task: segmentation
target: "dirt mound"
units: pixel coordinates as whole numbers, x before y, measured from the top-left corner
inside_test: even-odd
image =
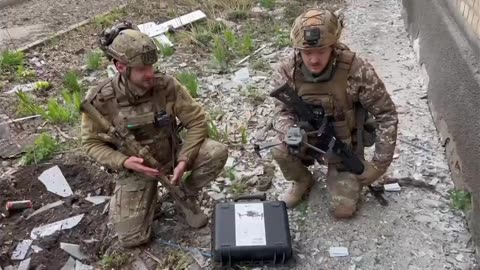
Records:
[[[88,246],[85,250],[91,258],[82,262],[93,262],[98,260],[98,253],[102,247],[102,243],[106,233],[106,221],[109,214],[104,214],[105,203],[97,205],[85,200],[88,194],[92,196],[101,195],[111,195],[114,186],[111,175],[93,166],[86,166],[78,164],[44,164],[26,167],[17,172],[9,179],[0,179],[0,206],[5,206],[6,202],[12,200],[31,200],[34,208],[8,214],[4,207],[2,211],[6,216],[1,219],[0,242],[2,246],[0,261],[0,266],[4,267],[18,263],[9,259],[18,242],[25,239],[30,239],[30,232],[36,227],[68,218],[77,215],[84,214],[80,223],[71,229],[60,231],[53,235],[33,241],[33,245],[41,247],[43,251],[31,255],[31,267],[36,267],[41,264],[48,266],[48,269],[60,269],[68,259],[69,255],[60,248],[60,242],[78,244],[83,247]],[[37,178],[43,171],[56,165],[60,167],[74,194],[66,199],[48,191],[43,184]],[[63,204],[36,215],[27,220],[26,217],[35,210],[47,204],[52,203],[63,199]],[[87,241],[88,245],[83,240],[93,240],[99,241]]]

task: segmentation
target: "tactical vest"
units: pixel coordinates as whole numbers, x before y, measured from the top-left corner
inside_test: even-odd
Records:
[[[295,74],[295,85],[297,93],[305,102],[311,105],[320,105],[324,108],[326,116],[334,118],[333,125],[337,138],[350,145],[352,144],[352,133],[355,128],[355,109],[354,104],[347,92],[347,80],[355,55],[353,52],[346,50],[340,50],[337,55],[335,71],[331,79],[323,82],[305,82],[300,68],[297,68]]]
[[[93,105],[104,115],[108,116],[114,125],[119,125],[126,126],[135,137],[138,142],[149,147],[151,152],[164,169],[169,169],[174,167],[175,154],[179,145],[179,139],[176,133],[176,119],[173,115],[173,105],[174,100],[168,100],[175,98],[166,96],[163,83],[163,77],[157,75],[157,83],[154,89],[138,99],[133,104],[124,93],[129,90],[120,89],[117,76],[109,80],[99,86],[92,100]],[[155,114],[167,113],[166,117],[168,121],[163,121],[160,127],[155,120]]]

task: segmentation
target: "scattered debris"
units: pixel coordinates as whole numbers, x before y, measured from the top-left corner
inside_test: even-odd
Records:
[[[153,22],[150,22],[138,25],[139,30],[144,33],[151,37],[156,37],[165,33],[169,31],[169,29],[176,29],[185,25],[189,24],[198,20],[206,18],[206,16],[201,10],[197,10],[190,13],[176,18],[160,24],[157,24]]]
[[[98,205],[103,203],[109,200],[110,198],[110,196],[89,196],[84,199],[86,200],[93,203],[93,204]]]
[[[345,247],[330,247],[329,252],[330,256],[333,257],[341,257],[348,256],[349,254],[348,249]]]
[[[135,260],[131,263],[132,270],[148,270],[148,269],[144,262],[140,257],[136,256]]]
[[[5,93],[8,94],[13,94],[21,91],[22,92],[27,92],[31,91],[35,89],[35,84],[37,83],[27,83],[29,84],[18,85],[13,88]]]
[[[35,140],[39,135],[40,134],[29,134],[29,135],[25,137],[15,138],[8,138],[8,139],[4,141],[0,141],[0,157],[3,158],[13,158],[19,155],[20,154],[25,152],[28,147],[34,144]]]
[[[398,183],[393,183],[391,184],[386,184],[384,185],[384,189],[385,191],[396,192],[401,191],[401,188]]]
[[[65,202],[61,200],[57,201],[53,203],[50,203],[46,205],[41,207],[27,217],[26,220],[28,220],[34,216],[46,211],[52,208],[62,205]]]
[[[77,260],[75,262],[75,270],[93,270],[94,268],[94,267],[84,264],[81,262]]]
[[[203,268],[207,266],[208,264],[208,262],[199,250],[195,248],[191,249],[189,252],[190,256],[191,255],[201,268]]]
[[[35,240],[41,237],[51,235],[57,231],[61,230],[70,229],[77,225],[81,220],[85,214],[81,214],[76,216],[52,223],[39,227],[33,229],[30,235],[33,240]]]
[[[146,250],[144,250],[145,254],[147,254],[147,256],[148,256],[153,260],[159,263],[162,263],[160,259],[148,251]]]
[[[73,195],[73,193],[70,187],[63,174],[58,166],[54,166],[47,170],[42,173],[38,178],[45,186],[47,190],[63,197],[67,197]]]
[[[6,206],[6,210],[8,211],[23,210],[28,208],[32,208],[32,202],[29,200],[23,200],[19,201],[7,201]]]
[[[80,246],[75,244],[61,242],[59,247],[68,253],[72,256],[77,259],[83,260],[88,258],[88,256],[80,250]]]
[[[267,47],[267,46],[265,43],[263,46],[256,50],[251,54],[242,59],[238,62],[237,61],[237,65],[240,65],[246,61],[250,58],[255,55],[259,52]]]
[[[11,259],[14,260],[24,260],[28,252],[33,241],[31,240],[23,240],[23,241],[18,243],[15,249],[12,254]]]
[[[36,245],[31,245],[31,249],[36,253],[38,253],[44,250],[40,247]]]
[[[74,258],[70,257],[69,258],[65,264],[61,269],[62,270],[70,270],[75,269],[75,266],[76,262]]]
[[[29,270],[30,266],[31,257],[27,259],[22,261],[19,265],[17,270]]]
[[[41,116],[39,115],[31,115],[33,116],[28,116],[20,118],[14,119],[1,123],[0,122],[0,126],[3,125],[4,125],[20,122],[27,120],[37,118]]]

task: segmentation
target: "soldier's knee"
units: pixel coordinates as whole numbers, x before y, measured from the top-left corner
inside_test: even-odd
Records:
[[[212,161],[213,162],[221,169],[225,164],[228,157],[228,147],[224,144],[211,140],[209,140],[208,144],[207,142],[208,147],[208,151]]]
[[[353,217],[357,209],[356,203],[352,202],[342,202],[335,204],[333,210],[334,216],[337,218],[349,218]]]

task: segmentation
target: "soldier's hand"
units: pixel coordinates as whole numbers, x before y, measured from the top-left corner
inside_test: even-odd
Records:
[[[174,185],[178,185],[186,169],[186,165],[187,165],[185,161],[180,161],[176,167],[175,167],[172,178],[171,179],[171,184]]]
[[[125,168],[133,170],[137,172],[139,172],[152,177],[159,176],[163,174],[164,173],[156,169],[143,165],[144,160],[141,158],[133,156],[130,156],[129,158],[125,160],[123,164]]]

